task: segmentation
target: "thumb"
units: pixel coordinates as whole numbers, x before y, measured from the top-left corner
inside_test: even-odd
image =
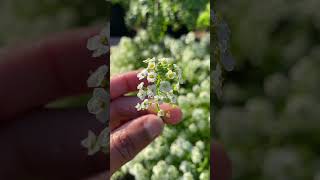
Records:
[[[144,148],[150,143],[159,135],[160,135],[162,131],[164,126],[164,122],[160,118],[155,115],[150,114],[138,118],[128,122],[119,128],[115,130],[111,133],[110,140],[110,173],[111,175],[123,165],[127,162],[131,160]]]

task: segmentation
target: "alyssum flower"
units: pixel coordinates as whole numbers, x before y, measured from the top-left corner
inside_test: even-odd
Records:
[[[93,55],[91,56],[96,57],[98,57],[109,52],[109,46],[110,28],[110,23],[108,22],[106,26],[101,30],[100,34],[97,35],[89,39],[87,44],[87,48],[92,51],[94,51]]]
[[[109,116],[108,112],[109,95],[107,91],[107,74],[109,70],[108,65],[103,65],[90,75],[87,81],[88,88],[94,88],[93,97],[89,101],[87,105],[89,112],[95,115],[98,120],[102,123],[107,124],[108,116]],[[108,144],[109,130],[107,125],[104,130],[97,136],[93,131],[88,131],[88,137],[84,140],[83,140],[81,144],[88,149],[88,154],[92,155],[100,151],[107,153],[109,148],[108,149]],[[104,29],[100,33],[100,34],[93,37],[88,40],[87,44],[87,48],[92,51],[94,51],[92,56],[97,57],[101,56],[109,52],[110,23],[108,22]]]
[[[166,58],[153,58],[142,61],[147,64],[147,68],[143,69],[137,76],[139,80],[147,79],[148,84],[146,85],[143,81],[137,86],[138,92],[137,96],[142,100],[142,103],[137,103],[136,108],[138,111],[147,109],[151,106],[156,107],[158,116],[162,117],[168,115],[164,111],[159,108],[162,103],[177,104],[177,96],[179,92],[179,88],[182,83],[182,72],[180,68],[175,64],[174,64],[172,59]]]

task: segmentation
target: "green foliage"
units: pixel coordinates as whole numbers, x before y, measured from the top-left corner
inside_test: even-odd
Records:
[[[197,21],[200,29],[205,29],[209,23],[208,14],[202,11],[207,11],[207,7],[209,3],[208,0],[186,0],[182,1],[178,0],[134,0],[130,1],[124,0],[114,0],[113,2],[117,3],[121,2],[128,10],[126,16],[126,22],[129,27],[137,30],[142,28],[146,30],[151,36],[152,40],[159,41],[163,38],[169,27],[177,30],[183,27],[187,27],[191,31],[197,29]],[[198,20],[199,16],[202,19]]]
[[[200,14],[197,20],[197,24],[196,22],[197,28],[201,29],[205,29],[210,26],[210,6],[209,2],[206,6],[206,9],[202,12]]]

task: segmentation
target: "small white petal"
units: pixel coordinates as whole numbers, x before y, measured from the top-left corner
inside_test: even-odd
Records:
[[[150,85],[146,88],[148,89],[147,92],[148,97],[153,98],[156,94],[156,85]]]
[[[100,134],[97,140],[97,142],[100,146],[101,147],[107,147],[109,143],[108,144],[109,140],[109,132],[108,128],[105,128]]]
[[[100,46],[101,48],[100,36],[99,35],[95,36],[91,38],[90,37],[87,43],[87,47],[88,49],[93,51],[99,48]]]
[[[143,89],[144,86],[144,82],[141,82],[137,87],[138,91],[139,90]]]
[[[99,57],[109,52],[109,47],[107,46],[102,46],[100,47],[94,51],[93,55],[91,56],[94,57]]]
[[[172,88],[170,82],[166,81],[162,81],[161,83],[160,81],[160,91],[164,92],[168,92],[172,90]]]
[[[108,66],[106,65],[104,65],[100,67],[93,73],[91,75],[87,81],[88,87],[99,87],[103,84],[101,83],[105,80],[108,70]]]
[[[152,83],[156,81],[157,77],[157,73],[153,72],[149,72],[147,78],[148,82],[151,82]]]
[[[145,91],[141,89],[141,91],[140,89],[137,95],[141,100],[144,100],[146,96],[146,92]]]
[[[103,123],[107,123],[108,121],[109,116],[109,112],[106,108],[105,110],[101,111],[100,112],[96,114],[96,118],[101,122]]]

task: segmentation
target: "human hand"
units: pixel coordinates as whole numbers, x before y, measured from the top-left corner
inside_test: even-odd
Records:
[[[137,103],[142,101],[136,97],[123,96],[128,93],[137,90],[137,86],[140,82],[137,77],[137,72],[128,72],[111,78],[110,85],[110,95],[111,99],[110,110],[110,127],[111,131],[110,140],[110,173],[111,175],[123,165],[129,161],[158,136],[160,135],[165,124],[176,124],[180,122],[182,117],[182,113],[180,109],[167,104],[162,104],[160,108],[170,113],[170,117],[165,117],[163,120],[156,115],[155,109],[150,109],[146,111],[137,111],[135,107]]]
[[[212,142],[211,145],[211,162],[210,166],[211,170],[211,180],[230,180],[232,179],[231,172],[231,162],[222,146],[216,143]]]
[[[91,52],[87,50],[86,45],[88,38],[98,33],[100,28],[84,29],[57,34],[37,42],[10,47],[0,51],[0,113],[0,140],[1,144],[0,155],[0,179],[44,179],[48,180],[53,179],[81,179],[106,171],[109,165],[107,157],[102,154],[92,157],[87,157],[87,150],[79,144],[87,135],[88,129],[93,127],[98,131],[104,127],[96,121],[94,116],[90,115],[85,108],[71,109],[45,109],[44,105],[59,98],[89,92],[86,83],[90,71],[96,68],[107,61],[96,60],[91,58]]]

